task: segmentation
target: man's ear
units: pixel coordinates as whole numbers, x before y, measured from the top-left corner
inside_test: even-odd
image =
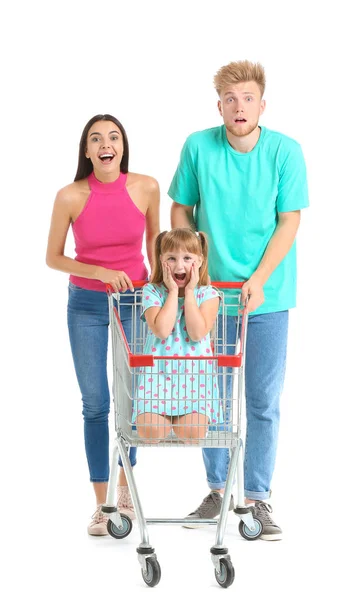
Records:
[[[219,99],[217,105],[220,115],[223,116],[222,111],[221,101]]]

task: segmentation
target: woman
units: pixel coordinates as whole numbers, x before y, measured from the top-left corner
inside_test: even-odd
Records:
[[[107,518],[101,512],[101,505],[105,502],[109,475],[109,442],[108,419],[110,404],[107,370],[108,329],[109,323],[108,305],[105,284],[111,284],[115,291],[123,292],[121,303],[121,316],[127,339],[131,339],[132,311],[130,306],[125,307],[125,292],[133,289],[132,280],[146,279],[148,275],[141,249],[144,231],[146,235],[146,247],[148,258],[151,265],[154,241],[159,232],[159,188],[156,180],[148,176],[128,172],[129,149],[126,133],[120,122],[109,114],[95,116],[89,120],[83,131],[80,142],[78,168],[74,182],[60,190],[55,199],[49,236],[46,261],[48,266],[70,274],[68,310],[68,323],[71,347],[77,378],[82,394],[83,406],[85,446],[90,475],[97,501],[97,507],[87,531],[92,535],[107,535]],[[123,469],[120,469],[118,488],[118,509],[134,518],[133,507]],[[76,259],[64,255],[65,244],[70,224],[73,231],[76,247]],[[129,456],[132,467],[136,462],[136,448],[131,448]]]

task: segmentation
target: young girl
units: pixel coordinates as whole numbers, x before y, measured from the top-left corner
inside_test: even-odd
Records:
[[[143,320],[147,321],[149,332],[143,353],[155,356],[179,357],[156,360],[154,367],[146,367],[139,379],[137,393],[133,411],[133,421],[137,426],[138,435],[156,441],[166,438],[173,426],[177,438],[190,440],[206,437],[208,424],[222,422],[222,410],[218,398],[216,378],[213,373],[213,360],[186,360],[182,357],[212,356],[210,333],[218,312],[220,299],[218,291],[208,284],[208,247],[206,235],[200,231],[197,235],[192,230],[180,228],[161,233],[156,239],[155,252],[155,265],[151,280],[143,289]]]

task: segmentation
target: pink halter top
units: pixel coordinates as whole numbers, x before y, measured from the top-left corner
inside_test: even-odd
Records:
[[[109,183],[102,183],[91,173],[88,178],[90,193],[88,200],[84,208],[72,226],[75,242],[76,260],[83,263],[97,265],[110,269],[124,271],[132,280],[141,280],[146,279],[148,274],[142,252],[142,246],[146,220],[144,215],[136,206],[130,197],[125,186],[127,175],[120,173],[119,179]],[[105,284],[98,280],[84,278],[71,275],[69,280],[74,284],[85,289],[105,292]]]

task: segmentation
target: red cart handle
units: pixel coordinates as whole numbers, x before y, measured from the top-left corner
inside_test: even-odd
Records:
[[[229,282],[213,281],[212,280],[211,285],[220,289],[241,289],[245,283],[245,281],[237,282]]]
[[[213,281],[209,284],[220,289],[241,289],[245,282],[244,281],[240,282],[229,282]],[[132,281],[133,287],[136,288],[141,288],[149,282],[145,280],[139,280],[137,281]],[[106,284],[106,291],[108,295],[112,294],[114,291],[110,284]]]
[[[149,282],[145,280],[139,280],[137,281],[132,281],[132,284],[134,288],[139,288],[143,287]],[[113,288],[110,284],[106,284],[106,291],[108,295],[109,295],[115,292]]]

